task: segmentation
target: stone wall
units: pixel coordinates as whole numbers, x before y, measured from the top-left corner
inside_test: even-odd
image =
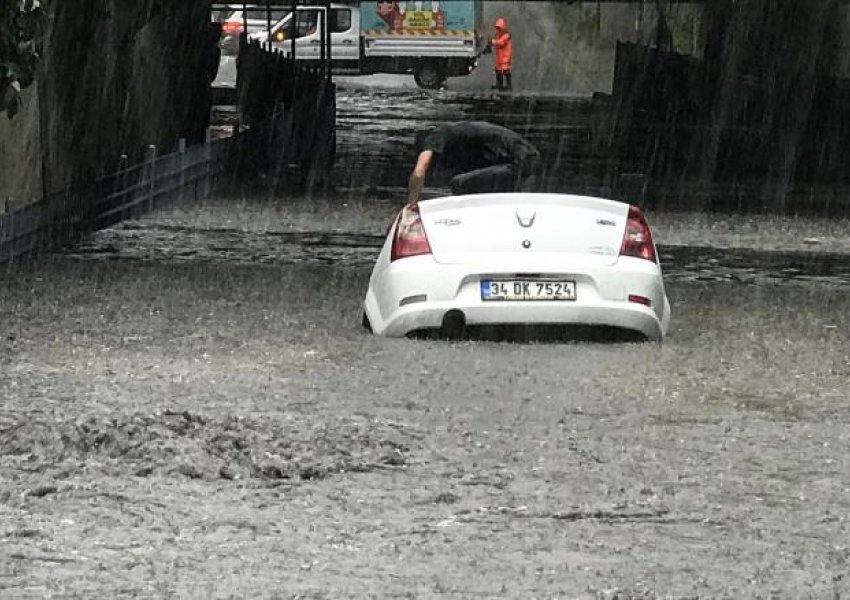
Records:
[[[6,210],[7,206],[12,207],[31,202],[41,196],[41,165],[38,121],[38,102],[37,91],[32,87],[22,94],[23,107],[11,120],[4,115],[0,115],[0,215]]]
[[[211,31],[208,0],[85,0],[80,2],[53,2],[45,42],[45,55],[39,80],[40,114],[40,132],[44,163],[44,189],[46,193],[84,184],[116,169],[121,153],[129,154],[131,161],[141,159],[146,145],[153,144],[165,152],[174,150],[178,137],[187,137],[190,143],[202,140],[210,103],[209,83],[214,76],[218,61],[215,35]]]

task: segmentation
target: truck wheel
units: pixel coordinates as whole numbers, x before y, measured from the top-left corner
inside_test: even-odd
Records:
[[[447,78],[437,64],[430,63],[425,63],[416,67],[414,74],[414,79],[417,85],[424,89],[439,89],[444,86]]]

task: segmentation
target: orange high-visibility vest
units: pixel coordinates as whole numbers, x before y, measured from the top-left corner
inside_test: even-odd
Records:
[[[491,44],[495,52],[495,71],[507,71],[511,69],[512,47],[511,34],[501,29],[491,41]]]

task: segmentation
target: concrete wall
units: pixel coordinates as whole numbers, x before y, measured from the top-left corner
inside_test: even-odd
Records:
[[[34,85],[22,93],[23,107],[11,120],[4,115],[0,115],[0,213],[4,212],[9,198],[13,199],[11,207],[27,203],[41,197],[41,158],[39,138],[38,95]]]
[[[10,121],[0,116],[0,210],[4,210],[5,198],[30,199],[71,187],[84,185],[117,169],[120,155],[127,153],[132,161],[141,159],[147,144],[157,145],[163,151],[173,151],[179,137],[186,137],[190,143],[203,141],[211,97],[209,86],[218,64],[216,37],[211,30],[208,0],[81,0],[79,2],[51,2],[44,43],[44,55],[37,84],[24,92],[24,108]]]
[[[836,65],[835,64],[836,76],[843,78],[850,78],[850,5],[844,4],[839,7],[839,26],[841,33],[835,41]]]
[[[201,0],[85,0],[78,2],[52,2],[39,90],[42,105],[40,131],[43,151],[45,187],[47,193],[86,183],[115,169],[122,153],[129,154],[131,161],[141,159],[146,145],[153,144],[165,151],[173,151],[180,136],[196,141],[203,137],[203,111],[209,100],[209,84],[215,74],[218,58],[210,55],[216,48],[217,36],[211,39],[209,2]]]

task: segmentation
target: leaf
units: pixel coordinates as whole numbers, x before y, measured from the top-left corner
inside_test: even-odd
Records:
[[[0,112],[6,112],[10,117],[19,109],[21,91],[33,83],[38,62],[40,58],[41,40],[44,18],[44,7],[48,4],[39,0],[20,0],[16,1],[3,0],[0,4],[0,91],[2,98],[0,105]]]

